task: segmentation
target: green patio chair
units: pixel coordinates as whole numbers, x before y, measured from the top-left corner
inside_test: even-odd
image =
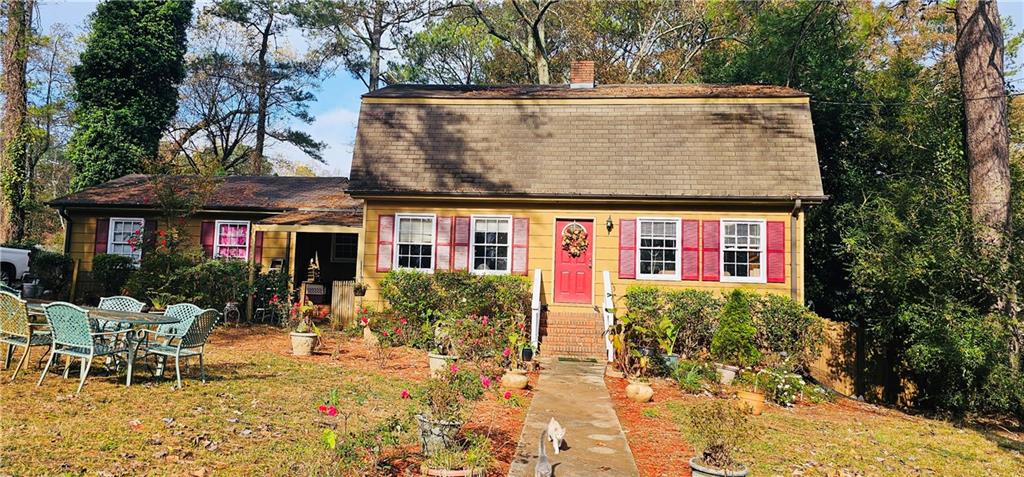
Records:
[[[181,335],[188,330],[193,319],[204,311],[200,307],[190,303],[180,303],[167,306],[163,316],[172,317],[179,319],[179,323],[163,324],[158,326],[156,330],[158,333],[165,334]]]
[[[0,291],[0,343],[7,343],[7,349],[4,369],[9,369],[15,347],[21,347],[25,348],[24,352],[16,367],[11,380],[15,380],[23,365],[27,362],[32,347],[37,346],[49,347],[51,343],[51,337],[49,331],[45,329],[46,324],[34,324],[30,322],[25,301],[21,300],[18,296],[6,291]]]
[[[14,295],[19,298],[21,297],[21,291],[8,285],[4,283],[0,282],[0,291],[9,293]]]
[[[106,332],[98,331],[96,320],[90,318],[88,311],[69,303],[55,302],[44,306],[46,318],[50,325],[53,337],[50,357],[36,386],[41,385],[52,363],[57,355],[64,355],[68,357],[68,366],[65,370],[65,378],[72,358],[77,358],[81,361],[80,374],[80,382],[76,393],[80,393],[94,357],[107,356],[114,356],[118,354],[127,353],[126,340],[116,338],[131,331],[127,330]],[[131,372],[131,363],[129,363],[129,372]]]
[[[145,307],[145,303],[128,296],[101,297],[98,307],[99,309],[113,311],[134,312],[139,313]],[[100,319],[96,319],[101,331],[118,331],[127,327],[119,323]]]
[[[199,356],[201,380],[205,382],[204,350],[206,342],[214,327],[221,313],[214,309],[206,309],[194,317],[186,332],[179,334],[162,334],[154,330],[141,330],[146,336],[140,348],[141,356],[154,355],[160,358],[174,357],[177,383],[177,389],[182,388],[180,363],[182,359]],[[162,368],[160,373],[162,377]]]

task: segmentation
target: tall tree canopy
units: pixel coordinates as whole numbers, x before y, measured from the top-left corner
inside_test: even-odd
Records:
[[[4,104],[0,121],[0,193],[0,244],[9,240],[20,240],[24,237],[26,212],[30,186],[27,170],[28,162],[28,137],[27,68],[32,31],[33,0],[9,0],[0,4],[5,25],[3,40],[0,85],[4,100]]]
[[[192,0],[141,0],[132,2],[108,1],[100,3],[91,17],[91,28],[79,65],[74,68],[76,110],[75,115],[76,128],[68,148],[68,156],[77,169],[73,187],[83,188],[128,174],[141,172],[147,162],[157,157],[161,136],[176,112],[178,100],[177,86],[185,77],[186,30],[192,18]]]

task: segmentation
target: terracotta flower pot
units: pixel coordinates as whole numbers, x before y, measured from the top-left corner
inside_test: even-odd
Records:
[[[737,391],[738,404],[753,415],[757,416],[762,414],[765,406],[765,397],[764,393],[742,390]]]
[[[314,333],[304,333],[292,332],[290,334],[292,351],[294,356],[311,356],[316,343],[318,336]]]
[[[648,383],[637,381],[631,381],[629,385],[626,386],[625,391],[627,398],[639,403],[644,403],[648,402],[653,398],[654,392],[653,388]]]
[[[453,362],[458,360],[457,356],[437,354],[438,353],[428,353],[428,360],[431,376],[434,376],[446,368],[449,362]]]
[[[713,467],[707,466],[699,462],[700,458],[701,457],[697,456],[690,459],[689,463],[691,467],[691,473],[693,477],[744,477],[748,475],[750,469],[741,465],[739,470],[726,470]]]
[[[436,477],[486,477],[486,469],[462,469],[456,470],[431,468],[428,464],[425,463],[421,465],[421,474],[425,476]]]
[[[525,389],[529,383],[529,379],[525,371],[516,369],[514,370],[509,370],[501,377],[501,386],[505,389]]]

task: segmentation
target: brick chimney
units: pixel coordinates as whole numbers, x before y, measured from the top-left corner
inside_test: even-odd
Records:
[[[595,84],[594,61],[583,61],[579,60],[571,62],[570,73],[570,88],[593,88]]]

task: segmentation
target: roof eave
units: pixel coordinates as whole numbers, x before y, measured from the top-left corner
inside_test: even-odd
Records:
[[[582,194],[541,194],[494,192],[479,193],[424,191],[404,191],[377,189],[364,189],[362,190],[350,190],[349,194],[354,198],[371,199],[401,199],[405,198],[424,199],[431,198],[477,200],[512,200],[595,201],[636,202],[652,201],[693,202],[726,202],[747,203],[751,202],[776,203],[791,203],[799,199],[805,204],[817,204],[829,199],[829,195],[807,195],[795,194],[775,196],[760,196],[702,195],[698,196],[676,195]]]

